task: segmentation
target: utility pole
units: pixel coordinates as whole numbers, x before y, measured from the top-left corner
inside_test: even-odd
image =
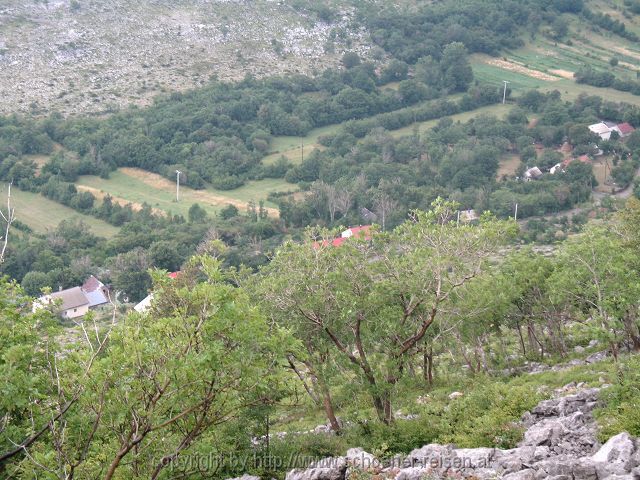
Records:
[[[507,81],[503,81],[504,84],[503,99],[502,103],[505,104],[506,102],[506,97],[507,85],[511,82]]]
[[[515,221],[517,221],[518,206],[517,202],[515,205],[514,220]]]
[[[176,180],[176,202],[180,201],[179,200],[179,194],[180,180],[180,176],[182,172],[178,170],[176,170],[177,177]]]

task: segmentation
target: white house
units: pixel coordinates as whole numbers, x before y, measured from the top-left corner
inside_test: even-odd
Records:
[[[59,301],[60,315],[64,318],[76,318],[87,314],[89,310],[90,302],[85,295],[81,287],[74,287],[69,289],[57,292],[47,295],[41,297],[33,303],[33,312],[50,305],[57,304]]]
[[[137,304],[134,306],[134,310],[138,312],[139,313],[143,313],[147,311],[150,307],[153,299],[153,293],[151,293]]]
[[[558,172],[562,172],[562,163],[557,163],[557,164],[550,168],[549,173],[553,175],[554,174]]]
[[[92,274],[84,283],[81,287],[75,287],[45,295],[34,301],[32,308],[33,312],[50,305],[57,305],[59,302],[60,315],[64,318],[76,318],[87,314],[90,309],[103,305],[110,302],[108,288],[95,277]]]
[[[600,123],[593,124],[588,127],[591,132],[599,136],[603,140],[609,140],[611,136],[612,127],[608,126],[605,122],[598,122]]]
[[[610,140],[612,132],[616,132],[620,138],[624,138],[628,136],[635,131],[634,127],[627,122],[622,123],[618,124],[614,122],[604,121],[588,126],[589,130],[593,133],[599,135],[602,140]]]

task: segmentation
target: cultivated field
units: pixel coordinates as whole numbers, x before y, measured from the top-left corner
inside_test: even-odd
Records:
[[[15,209],[16,220],[28,225],[34,232],[44,234],[56,228],[61,221],[77,219],[88,225],[90,231],[96,235],[108,238],[115,235],[119,229],[103,221],[88,215],[83,215],[72,209],[56,202],[48,199],[39,194],[21,191],[14,187],[12,191],[12,202]],[[3,206],[6,199],[6,185],[0,188],[0,196]]]
[[[191,205],[197,203],[211,214],[215,214],[219,210],[229,204],[233,204],[242,211],[246,211],[251,200],[257,204],[260,200],[265,200],[269,193],[275,191],[295,191],[297,187],[280,179],[267,179],[249,182],[244,186],[234,190],[226,191],[212,189],[196,190],[184,186],[180,186],[180,201],[176,203],[176,184],[156,174],[135,168],[122,168],[112,173],[108,180],[93,176],[82,176],[75,185],[80,190],[90,191],[99,198],[109,194],[120,204],[130,203],[134,209],[140,209],[145,202],[156,211],[186,216]],[[278,211],[272,203],[266,201],[265,205],[270,216],[278,216]]]
[[[587,64],[595,69],[610,71],[619,78],[636,79],[640,70],[640,46],[625,39],[594,27],[574,18],[570,23],[569,42],[556,42],[539,33],[535,39],[528,39],[527,44],[522,48],[505,52],[501,57],[496,58],[485,55],[472,55],[472,61],[475,77],[480,81],[500,84],[503,80],[510,81],[510,87],[516,95],[521,90],[536,88],[547,91],[558,89],[566,99],[573,99],[582,93],[601,96],[609,100],[636,104],[640,103],[640,97],[608,88],[599,88],[576,83],[573,76],[576,71]],[[639,28],[637,18],[629,19],[623,18],[619,11],[614,8],[615,2],[610,1],[591,5],[594,10],[610,14],[615,18],[620,17],[631,31]],[[615,67],[608,62],[614,57],[619,61]]]

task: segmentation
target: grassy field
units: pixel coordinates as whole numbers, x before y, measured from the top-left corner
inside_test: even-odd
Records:
[[[340,128],[340,124],[334,124],[313,129],[305,137],[287,136],[282,136],[274,137],[271,144],[271,153],[262,159],[264,165],[269,165],[275,163],[282,155],[294,164],[301,163],[303,155],[308,155],[314,150],[323,147],[317,143],[320,136],[334,134]]]
[[[211,214],[215,214],[219,210],[229,204],[234,204],[241,210],[246,210],[248,202],[264,200],[271,191],[295,191],[297,187],[280,179],[267,179],[249,182],[243,187],[229,191],[224,191],[212,189],[196,190],[182,186],[180,190],[180,201],[176,203],[176,188],[175,183],[153,173],[133,168],[123,168],[112,173],[110,178],[106,180],[95,176],[82,176],[77,183],[78,189],[90,191],[99,198],[108,194],[121,204],[131,203],[134,209],[140,209],[144,202],[156,210],[186,216],[191,205],[198,203]],[[278,212],[273,204],[266,202],[270,215],[277,216]]]
[[[491,105],[479,108],[471,111],[453,115],[447,117],[454,121],[463,123],[482,114],[493,115],[497,117],[504,117],[512,107],[511,105],[506,105],[498,104],[496,105]],[[422,122],[418,122],[389,132],[392,136],[397,137],[411,135],[417,127],[419,133],[424,133],[437,125],[440,119],[431,120]]]
[[[261,160],[266,166],[275,163],[282,155],[296,165],[301,163],[303,156],[308,156],[314,149],[323,149],[324,147],[318,143],[318,139],[323,136],[335,134],[341,128],[342,124],[334,124],[318,128],[311,130],[305,137],[288,136],[278,136],[273,138],[271,145],[271,153]],[[501,105],[493,105],[475,110],[451,116],[454,121],[459,121],[464,122],[482,113],[494,114],[499,116],[507,112],[508,108]],[[395,130],[390,131],[392,135],[397,136],[410,135],[413,131],[416,124],[412,124],[405,127]],[[421,131],[431,128],[437,124],[439,119],[416,123]],[[459,99],[462,95],[456,94],[448,97],[449,99],[454,100]]]
[[[582,84],[578,84],[572,80],[560,77],[556,80],[552,81],[531,77],[523,73],[514,72],[498,66],[485,63],[481,56],[472,56],[472,62],[475,78],[484,83],[500,84],[504,80],[511,82],[509,86],[512,90],[512,95],[516,96],[522,91],[537,88],[544,91],[559,90],[565,100],[571,100],[583,93],[590,95],[597,95],[611,101],[635,104],[640,104],[640,97],[627,92],[618,91],[610,88],[600,88]]]
[[[48,199],[41,195],[23,191],[13,188],[12,193],[13,204],[15,208],[16,220],[28,225],[34,232],[43,234],[51,230],[55,229],[62,220],[70,220],[77,219],[82,221],[89,226],[90,230],[96,235],[108,238],[114,236],[120,229],[91,216],[81,214],[70,208]],[[0,196],[4,197],[6,193],[5,187],[0,190]]]
[[[599,88],[576,83],[572,75],[583,66],[588,65],[598,70],[609,71],[615,74],[618,78],[635,80],[640,72],[640,46],[625,39],[594,27],[576,18],[570,20],[570,42],[556,42],[540,34],[533,39],[528,38],[525,47],[505,52],[499,59],[483,55],[473,55],[471,60],[476,79],[485,82],[500,84],[504,80],[511,82],[510,86],[516,95],[519,90],[538,88],[545,90],[559,90],[567,100],[573,99],[582,93],[601,96],[608,100],[640,104],[640,97],[608,88]],[[640,29],[637,18],[625,19],[614,6],[621,3],[611,1],[595,4],[591,8],[607,13],[625,22],[629,30]],[[619,61],[615,68],[608,63],[614,57]]]

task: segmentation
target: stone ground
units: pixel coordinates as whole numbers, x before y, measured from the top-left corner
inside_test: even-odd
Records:
[[[284,1],[260,0],[83,0],[3,0],[0,4],[0,113],[27,112],[41,115],[54,110],[66,115],[79,112],[106,113],[130,104],[145,105],[157,94],[196,87],[216,77],[222,80],[242,79],[248,72],[258,76],[282,73],[311,73],[314,69],[337,65],[344,51],[355,51],[365,56],[370,48],[366,33],[352,23],[352,10],[341,11],[334,24],[327,24],[296,11]],[[324,52],[327,44],[333,45],[334,51]]]
[[[411,452],[407,457],[397,459],[391,465],[379,462],[374,456],[358,448],[350,449],[344,457],[324,459],[304,469],[290,470],[285,480],[346,480],[350,478],[373,478],[381,480],[424,480],[453,479],[484,480],[502,479],[509,480],[640,480],[640,440],[624,432],[611,438],[606,444],[600,445],[597,439],[597,428],[592,416],[593,409],[597,406],[600,388],[589,388],[572,383],[556,391],[554,398],[540,402],[534,409],[523,416],[522,422],[526,429],[524,438],[517,448],[506,450],[490,448],[459,449],[452,445],[429,444]],[[246,476],[243,480],[256,480]]]

